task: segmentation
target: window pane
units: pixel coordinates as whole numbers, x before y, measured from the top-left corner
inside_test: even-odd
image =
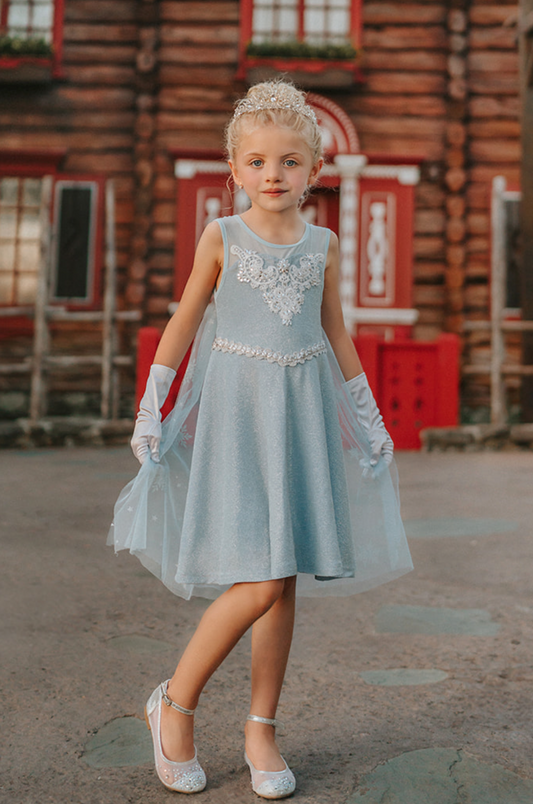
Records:
[[[5,242],[0,245],[0,271],[8,271],[12,272],[14,270],[15,248],[14,242]]]
[[[323,10],[317,9],[307,9],[305,13],[304,22],[306,35],[310,35],[315,39],[317,34],[321,34],[323,39],[323,34],[325,30],[325,15]]]
[[[53,4],[50,2],[37,3],[37,1],[34,6],[33,12],[32,27],[35,29],[39,29],[47,31],[51,29],[53,18]]]
[[[325,0],[305,0],[305,6],[310,7],[317,7],[324,8],[325,4]]]
[[[40,249],[39,242],[24,242],[20,244],[18,252],[18,270],[22,272],[37,272],[39,265],[39,255]]]
[[[24,206],[34,206],[39,207],[41,199],[41,179],[25,179],[23,182],[23,202]]]
[[[350,22],[348,10],[338,9],[336,10],[331,10],[328,15],[328,33],[332,35],[334,38],[339,39],[349,38],[350,30]]]
[[[39,209],[25,209],[22,215],[19,228],[19,237],[24,240],[38,240],[40,236],[40,228]],[[1,231],[1,216],[0,214],[0,233]]]
[[[19,275],[17,283],[17,303],[22,304],[26,304],[34,302],[36,294],[37,284],[37,276],[33,273],[28,275]]]
[[[16,212],[14,209],[8,208],[6,209],[0,209],[0,238],[14,238],[16,234]],[[4,245],[0,244],[0,249],[2,249]]]
[[[19,180],[16,178],[2,178],[0,181],[0,205],[9,204],[15,206],[17,205],[18,190]]]
[[[298,16],[295,8],[281,8],[279,14],[278,21],[278,25],[281,36],[279,37],[285,39],[293,39],[297,36],[298,28]]]
[[[270,34],[273,29],[273,12],[272,3],[263,3],[261,4],[255,4],[254,8],[253,23],[253,27],[254,33],[261,34]],[[262,36],[261,40],[269,37]]]
[[[20,29],[23,31],[27,30],[29,23],[29,2],[12,2],[9,3],[8,10],[8,30],[11,34],[12,29]]]
[[[13,301],[13,274],[9,273],[4,273],[0,272],[0,304],[11,304]]]

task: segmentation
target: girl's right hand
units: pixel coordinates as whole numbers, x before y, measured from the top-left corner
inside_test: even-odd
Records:
[[[160,410],[168,394],[176,373],[176,371],[164,365],[154,363],[151,367],[144,395],[141,401],[131,442],[132,451],[142,465],[149,454],[154,462],[159,462],[159,449],[161,438],[161,415]]]

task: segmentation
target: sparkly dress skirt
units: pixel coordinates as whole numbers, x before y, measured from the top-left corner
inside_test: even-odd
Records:
[[[320,257],[327,253],[327,230],[308,226],[302,243],[281,247],[259,240],[236,215],[220,224],[227,250],[222,282],[203,319],[176,405],[164,423],[159,465],[147,458],[135,479],[121,492],[108,540],[117,550],[128,549],[173,592],[186,598],[196,595],[212,598],[236,582],[253,582],[298,575],[297,593],[305,595],[352,595],[409,572],[412,566],[400,515],[395,470],[380,461],[374,470],[369,466],[370,447],[334,355],[319,322],[323,275]]]

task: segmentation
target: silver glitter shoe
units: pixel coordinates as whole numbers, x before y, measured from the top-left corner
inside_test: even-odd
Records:
[[[184,762],[175,762],[166,758],[162,751],[160,727],[161,721],[161,707],[163,702],[185,715],[193,715],[195,711],[186,709],[177,704],[168,697],[167,691],[169,679],[158,686],[149,698],[145,710],[145,716],[148,727],[151,732],[153,742],[156,772],[163,785],[172,791],[184,793],[194,793],[202,791],[206,785],[206,776],[197,758],[196,746],[194,758]]]
[[[283,758],[281,758],[285,764],[285,769],[281,771],[265,771],[257,770],[250,760],[245,751],[244,758],[250,770],[251,774],[252,789],[258,795],[266,799],[281,799],[290,796],[294,791],[296,787],[296,783],[294,775]],[[247,720],[255,721],[276,727],[278,721],[253,715],[248,715]]]

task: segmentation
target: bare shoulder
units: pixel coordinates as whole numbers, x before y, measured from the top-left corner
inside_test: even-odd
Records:
[[[196,252],[196,260],[215,262],[221,266],[223,262],[224,246],[222,232],[220,226],[216,220],[210,222],[205,228],[199,240]]]
[[[333,265],[337,265],[339,256],[339,242],[338,237],[334,231],[330,230],[330,236],[327,256],[326,263],[327,268]]]

